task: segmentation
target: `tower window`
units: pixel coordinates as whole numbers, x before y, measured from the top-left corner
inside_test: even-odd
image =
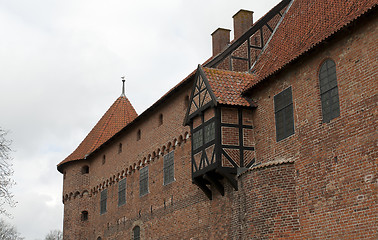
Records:
[[[140,196],[143,196],[147,194],[148,192],[148,165],[140,170]]]
[[[137,133],[137,140],[139,141],[141,138],[141,130],[139,129]]]
[[[329,122],[333,119],[340,116],[339,98],[337,81],[336,72],[336,65],[334,61],[328,58],[322,65],[319,72],[320,91],[322,108],[322,112],[323,122]]]
[[[100,203],[100,214],[102,214],[106,213],[107,209],[107,189],[106,189],[101,192]]]
[[[89,172],[89,167],[90,166],[86,165],[82,167],[81,172],[83,174],[88,174]]]
[[[139,226],[135,226],[133,229],[133,240],[140,240],[140,228]]]
[[[122,153],[122,143],[119,143],[118,152],[118,153]]]
[[[276,137],[277,141],[279,141],[293,134],[294,134],[294,122],[293,109],[292,92],[292,88],[290,87],[275,96],[274,97],[275,120],[276,124]]]
[[[166,185],[174,181],[174,151],[171,151],[171,152],[165,155],[164,156],[164,185]]]
[[[81,220],[83,221],[87,221],[88,219],[88,211],[82,211],[81,214]]]
[[[121,206],[125,204],[126,202],[126,178],[125,178],[121,180],[120,180],[118,184],[118,206]]]
[[[160,114],[159,117],[159,126],[163,124],[163,114]]]

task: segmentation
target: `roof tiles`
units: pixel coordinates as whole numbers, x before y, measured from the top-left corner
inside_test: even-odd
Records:
[[[269,43],[252,70],[257,76],[258,81],[251,81],[247,87],[250,88],[258,82],[268,77],[273,74],[335,33],[345,26],[377,5],[377,0],[329,0],[325,1],[303,0],[294,0],[290,8]]]
[[[249,82],[253,81],[254,76],[247,73],[230,71],[210,68],[202,68],[214,94],[218,103],[222,104],[244,106],[252,106],[245,98],[240,95],[241,91],[246,87]]]
[[[58,164],[58,168],[63,164],[69,162],[77,160],[84,159],[112,137],[123,128],[132,121],[138,116],[135,110],[127,98],[124,95],[119,97],[102,117],[76,149],[76,150],[60,163]]]

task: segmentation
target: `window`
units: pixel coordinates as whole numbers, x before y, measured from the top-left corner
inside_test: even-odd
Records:
[[[135,226],[133,229],[133,240],[140,240],[140,228],[139,226]]]
[[[106,162],[106,155],[103,155],[102,161],[102,165],[104,165]]]
[[[213,120],[212,122],[205,126],[204,131],[205,137],[204,135],[205,140],[205,144],[215,139],[215,123]]]
[[[125,178],[121,180],[120,180],[118,184],[118,206],[121,206],[125,204],[126,202],[126,178]]]
[[[163,114],[160,114],[159,117],[159,125],[160,127],[163,123]]]
[[[319,72],[320,91],[321,99],[322,110],[323,122],[329,122],[340,115],[339,99],[337,82],[336,71],[336,65],[334,61],[328,58],[322,65]]]
[[[141,130],[139,129],[137,133],[137,140],[138,142],[141,138]]]
[[[164,185],[166,185],[174,181],[174,151],[171,151],[171,152],[165,155],[164,158]]]
[[[202,128],[197,131],[193,133],[193,150],[195,150],[202,146],[203,144],[203,132]]]
[[[101,192],[100,207],[100,214],[102,214],[106,213],[107,209],[107,189],[106,189]]]
[[[293,110],[292,91],[291,87],[290,87],[275,96],[274,97],[275,120],[276,122],[276,137],[277,141],[279,141],[293,134],[294,134],[294,123]]]
[[[83,174],[88,174],[89,172],[89,166],[86,165],[82,167],[81,172]]]
[[[148,192],[148,165],[140,170],[140,196],[143,196],[147,194]]]
[[[118,153],[122,153],[122,143],[119,143],[118,152]]]
[[[87,221],[88,219],[88,211],[82,211],[81,214],[81,220],[83,221]]]

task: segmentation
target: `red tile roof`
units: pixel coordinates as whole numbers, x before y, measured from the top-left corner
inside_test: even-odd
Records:
[[[58,170],[62,164],[73,161],[78,160],[84,159],[117,133],[138,116],[135,110],[127,98],[123,95],[116,100],[108,110],[102,117],[76,149],[76,150],[60,163],[58,165]]]
[[[269,43],[252,70],[256,75],[256,79],[248,85],[246,90],[250,88],[260,81],[270,76],[335,33],[368,11],[377,5],[377,0],[316,0],[294,0],[290,8]]]
[[[202,69],[209,82],[209,83],[218,103],[222,104],[244,106],[252,106],[246,99],[241,96],[241,92],[253,78],[251,74],[246,73],[223,70],[203,67]]]

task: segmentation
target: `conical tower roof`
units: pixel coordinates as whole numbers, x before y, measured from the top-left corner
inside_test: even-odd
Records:
[[[84,159],[112,137],[118,132],[131,122],[138,116],[135,110],[129,101],[123,93],[112,105],[93,128],[85,138],[76,149],[68,157],[58,164],[58,171],[62,164],[73,161]]]

